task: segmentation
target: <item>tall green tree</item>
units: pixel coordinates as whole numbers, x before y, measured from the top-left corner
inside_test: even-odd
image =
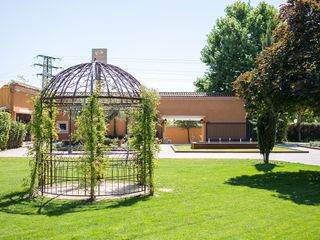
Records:
[[[276,51],[273,52],[274,65],[268,64],[268,67],[273,68],[277,70],[277,79],[280,88],[284,94],[281,95],[282,101],[292,108],[308,107],[319,113],[320,105],[320,40],[320,2],[317,0],[289,0],[281,7],[280,14],[283,23],[275,32],[275,38],[279,40],[276,45]]]
[[[267,3],[263,2],[256,7],[251,6],[249,2],[238,1],[228,6],[225,10],[226,16],[217,20],[215,26],[208,35],[207,44],[201,52],[201,59],[207,66],[207,70],[204,77],[198,79],[195,83],[197,91],[202,91],[209,92],[213,91],[218,92],[232,92],[232,83],[240,74],[253,69],[257,66],[255,60],[256,57],[266,45],[270,45],[271,41],[271,33],[278,23],[277,19],[278,13],[277,9]]]
[[[248,118],[255,119],[257,123],[257,132],[259,148],[260,152],[263,156],[264,163],[269,164],[269,156],[274,146],[276,138],[276,132],[278,116],[278,110],[275,106],[273,87],[272,81],[264,75],[264,72],[259,69],[256,69],[240,75],[234,83],[234,87],[237,94],[244,100],[246,109],[247,110]]]
[[[264,120],[265,126],[258,129],[260,150],[262,154],[265,149],[270,152],[272,148],[272,144],[268,144],[269,147],[260,147],[267,142],[260,139],[268,138],[269,143],[274,141],[274,127],[266,127],[273,126],[274,119],[271,115],[277,118],[284,112],[294,112],[301,108],[306,106],[318,111],[320,110],[320,38],[320,3],[316,0],[289,0],[280,8],[280,17],[281,23],[273,33],[274,43],[269,47],[267,47],[257,59],[258,68],[240,75],[234,84],[235,89],[237,93],[244,101],[249,114]]]

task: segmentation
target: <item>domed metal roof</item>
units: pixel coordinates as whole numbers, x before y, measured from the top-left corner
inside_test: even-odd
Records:
[[[41,97],[43,100],[54,99],[86,98],[92,94],[96,89],[98,85],[100,86],[99,97],[104,98],[127,99],[140,99],[140,88],[141,84],[130,74],[120,68],[110,64],[106,64],[95,61],[94,62],[81,64],[73,66],[62,71],[50,80],[50,81],[42,93]]]

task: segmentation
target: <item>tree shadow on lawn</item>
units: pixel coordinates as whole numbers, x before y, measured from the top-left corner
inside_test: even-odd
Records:
[[[57,200],[54,198],[45,198],[41,197],[35,198],[25,198],[28,192],[26,191],[16,191],[6,195],[0,196],[0,212],[12,214],[29,215],[38,215],[57,216],[65,214],[70,213],[85,211],[93,211],[98,210],[118,208],[131,206],[139,202],[148,200],[151,196],[146,195],[120,199],[106,200],[93,201],[83,200]]]
[[[252,176],[245,175],[229,179],[226,183],[231,185],[238,186],[245,186],[253,188],[264,189],[274,191],[278,193],[277,197],[282,198],[280,199],[290,200],[295,203],[299,204],[312,205],[320,205],[320,171],[304,171],[300,170],[299,172],[268,172],[264,174],[250,175]]]
[[[283,167],[281,166],[276,164],[268,163],[270,164],[259,163],[254,165],[256,166],[255,167],[258,171],[266,173],[269,172],[271,172],[274,168],[279,167]]]

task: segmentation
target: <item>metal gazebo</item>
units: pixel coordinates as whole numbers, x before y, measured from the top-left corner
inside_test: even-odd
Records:
[[[94,92],[98,84],[100,89],[98,97],[105,110],[107,115],[114,110],[126,113],[140,102],[140,84],[132,75],[118,67],[110,64],[105,64],[97,61],[89,62],[73,66],[62,71],[51,79],[41,94],[40,100],[44,106],[48,106],[55,105],[59,113],[63,113],[68,116],[69,126],[68,137],[69,147],[64,151],[56,151],[52,137],[50,139],[50,151],[43,160],[43,173],[39,180],[40,191],[42,194],[85,197],[89,196],[89,186],[86,184],[88,176],[82,174],[79,170],[79,165],[86,164],[83,158],[85,152],[78,150],[73,150],[71,143],[72,132],[74,128],[73,122],[78,113],[80,112],[87,100]],[[105,170],[95,190],[97,197],[102,196],[114,196],[136,194],[146,191],[146,187],[145,181],[141,181],[141,169],[146,167],[138,164],[135,152],[130,150],[129,143],[127,146],[116,150],[112,149],[104,153],[109,159],[108,165]]]

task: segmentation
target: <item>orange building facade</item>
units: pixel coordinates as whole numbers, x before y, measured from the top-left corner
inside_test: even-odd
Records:
[[[237,97],[229,94],[217,93],[176,92],[160,92],[160,97],[159,114],[161,119],[157,128],[157,135],[166,143],[187,143],[191,141],[199,142],[202,141],[233,140],[249,140],[249,134],[247,119],[243,101]],[[22,83],[16,82],[12,82],[0,88],[0,109],[10,112],[13,120],[28,122],[32,119],[33,110],[32,101],[33,97],[39,94],[40,90],[32,86]],[[70,121],[69,115],[69,111],[59,111],[56,123],[60,140],[69,139],[72,133],[75,129],[74,120]],[[108,125],[108,135],[118,137],[122,137],[126,135],[127,131],[127,123],[125,117],[113,119]],[[191,120],[199,122],[200,127],[190,129],[188,138],[188,130],[186,129],[166,125],[167,120]]]
[[[224,140],[247,140],[250,138],[249,133],[249,125],[246,119],[246,112],[244,107],[244,103],[241,99],[230,94],[220,93],[208,93],[186,92],[162,92],[160,100],[159,112],[164,120],[160,132],[164,142],[179,143],[186,143],[188,142],[186,129],[180,129],[173,127],[167,127],[165,123],[167,119],[188,120],[201,121],[201,129],[191,129],[190,137],[189,141],[218,141],[219,139]]]
[[[13,120],[22,122],[27,123],[31,120],[34,108],[33,107],[33,98],[39,94],[40,90],[37,88],[27,84],[15,81],[13,81],[5,85],[0,88],[0,110],[8,111],[11,115]]]

